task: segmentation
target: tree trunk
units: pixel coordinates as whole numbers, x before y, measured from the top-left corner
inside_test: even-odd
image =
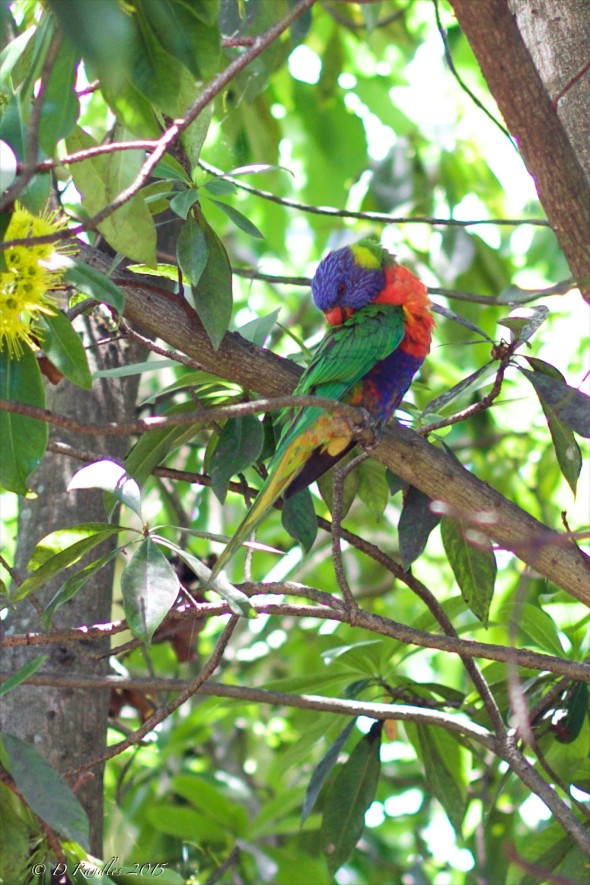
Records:
[[[23,684],[5,696],[0,711],[0,727],[34,746],[58,772],[101,754],[105,745],[109,696],[108,691],[88,693],[82,690],[42,689]],[[24,578],[28,561],[36,542],[54,530],[79,523],[106,520],[102,493],[94,491],[65,492],[65,488],[80,462],[48,453],[31,479],[38,498],[23,499],[20,506],[15,567],[18,575]],[[104,379],[94,382],[92,392],[83,390],[63,381],[48,390],[48,407],[84,421],[118,421],[127,419],[134,413],[138,375],[122,379]],[[77,595],[58,610],[53,620],[52,629],[109,622],[111,618],[113,567],[103,569]],[[98,656],[109,650],[109,640],[105,639],[61,646],[57,644],[48,646],[49,658],[43,668],[54,673],[105,674],[108,670],[108,658]],[[84,319],[84,342],[93,345],[88,351],[91,370],[117,367],[137,357],[138,348],[119,341],[104,345],[96,342],[111,336],[112,331],[99,321]],[[91,852],[100,857],[102,841],[103,801],[102,768],[95,768],[93,777],[82,784],[72,785],[89,816]],[[96,453],[97,459],[108,452],[113,459],[123,458],[129,445],[126,438],[68,438],[66,432],[59,432],[59,439],[78,448],[86,447]],[[8,634],[42,630],[39,616],[28,598],[12,610],[6,622]],[[39,649],[25,647],[14,650],[4,666],[13,671],[39,655]],[[35,594],[37,602],[45,607],[63,581],[63,577],[50,582]]]
[[[587,69],[590,28],[590,0],[484,0],[451,0],[458,20],[476,56],[484,76],[512,135],[516,140],[527,168],[535,180],[539,198],[564,254],[585,298],[590,301],[590,149],[588,141],[588,120],[590,116],[590,74]]]

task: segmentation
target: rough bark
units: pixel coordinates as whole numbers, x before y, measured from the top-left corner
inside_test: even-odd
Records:
[[[447,504],[453,513],[474,524],[482,532],[576,598],[590,605],[590,560],[564,535],[548,528],[413,432],[400,426],[393,426],[372,454],[405,480],[430,496]],[[161,337],[171,345],[199,362],[205,370],[230,379],[264,396],[287,395],[293,388],[301,370],[291,362],[246,342],[236,333],[226,335],[218,351],[213,349],[194,311],[183,301],[158,293],[149,283],[143,290],[137,282],[129,287],[130,276],[123,273],[116,281],[127,290],[126,317],[148,335]],[[84,259],[105,272],[108,266],[103,256],[86,249]]]
[[[99,754],[105,747],[109,691],[89,693],[79,689],[45,688],[23,685],[6,695],[0,708],[0,728],[25,740],[37,749],[57,771],[63,771]],[[48,453],[32,478],[32,486],[39,497],[21,501],[15,568],[22,577],[34,545],[51,531],[79,523],[106,520],[101,492],[66,492],[68,481],[80,466],[79,462]],[[123,420],[133,414],[137,389],[137,378],[120,381],[111,379],[95,382],[90,393],[63,381],[48,390],[48,407],[85,421]],[[105,568],[55,614],[54,625],[59,628],[111,621],[113,568]],[[49,658],[42,671],[98,675],[108,673],[108,659],[96,657],[108,649],[108,640],[93,640],[75,645],[48,647]],[[96,768],[93,777],[77,787],[77,794],[89,816],[92,853],[101,855],[103,812],[102,769]],[[71,438],[60,430],[58,438],[74,446],[86,446],[98,454],[122,459],[128,446],[126,438]],[[130,346],[119,343],[96,346],[88,351],[91,368],[113,368],[131,360]],[[7,634],[41,630],[40,618],[28,598],[14,608],[6,622]],[[39,654],[38,648],[14,649],[4,665],[13,672]],[[111,333],[103,324],[84,320],[86,343],[95,342]],[[49,583],[36,594],[39,604],[46,605],[59,587],[58,579]],[[107,545],[98,551],[106,552]]]
[[[517,142],[527,168],[535,180],[539,198],[564,254],[585,298],[590,300],[590,178],[588,123],[590,116],[590,72],[583,68],[587,65],[590,27],[590,2],[584,0],[521,0],[451,0],[457,18],[477,58],[479,65],[510,132]]]

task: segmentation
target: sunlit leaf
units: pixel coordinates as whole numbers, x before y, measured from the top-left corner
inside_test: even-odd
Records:
[[[126,470],[119,464],[109,459],[103,459],[87,465],[76,472],[68,484],[68,491],[80,489],[100,488],[111,493],[123,504],[129,507],[141,518],[141,494],[140,489],[136,481],[130,477]]]

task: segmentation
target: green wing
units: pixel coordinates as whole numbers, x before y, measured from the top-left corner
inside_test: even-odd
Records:
[[[339,401],[380,361],[397,349],[404,335],[404,320],[402,308],[389,305],[369,305],[351,316],[345,323],[330,330],[319,346],[311,362],[297,384],[292,394],[311,394]],[[299,434],[305,431],[322,412],[321,408],[305,407],[300,409],[284,424],[271,465]]]

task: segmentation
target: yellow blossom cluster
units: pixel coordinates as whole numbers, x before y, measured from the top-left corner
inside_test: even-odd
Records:
[[[17,203],[5,233],[5,240],[33,238],[32,242],[10,247],[4,251],[5,269],[0,271],[0,352],[7,346],[9,357],[20,358],[24,346],[35,347],[35,324],[41,314],[49,315],[56,312],[55,301],[49,293],[59,283],[61,272],[51,269],[50,258],[56,251],[71,252],[71,246],[52,243],[35,244],[34,239],[63,229],[64,224],[56,219],[56,213],[48,211],[37,217]]]

